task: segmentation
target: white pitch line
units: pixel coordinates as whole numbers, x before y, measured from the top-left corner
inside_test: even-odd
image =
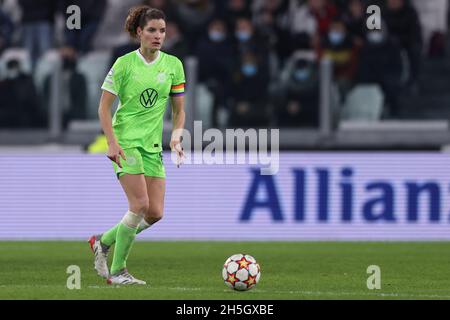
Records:
[[[252,291],[248,291],[255,294],[260,293],[290,294],[305,295],[326,295],[337,296],[341,295],[354,296],[371,296],[388,297],[392,297],[429,298],[443,298],[450,299],[450,295],[426,294],[417,294],[395,293],[375,293],[377,292],[369,293],[359,292],[355,293],[347,292],[333,292],[311,291],[303,291],[299,290],[295,291],[289,290],[284,291],[282,290],[271,291],[256,289]],[[183,291],[200,291],[217,292],[216,290],[210,289],[195,288],[183,287],[169,287],[164,289]],[[223,292],[233,292],[228,289],[224,289]]]
[[[375,292],[371,293],[361,292],[333,292],[311,291],[300,291],[302,290],[294,291],[284,291],[280,290],[274,291],[258,290],[258,292],[266,293],[287,294],[285,293],[292,294],[315,295],[320,295],[337,296],[341,295],[354,296],[367,296],[390,297],[399,297],[422,298],[443,298],[450,299],[450,295],[426,294],[418,294],[396,293],[379,293]]]
[[[172,290],[187,291],[202,291],[202,289],[200,288],[195,288],[179,287],[170,287],[166,289]]]
[[[450,295],[428,294],[418,294],[396,293],[382,293],[372,292],[368,293],[364,292],[333,292],[331,291],[327,292],[321,291],[279,290],[271,291],[260,289],[255,289],[251,291],[251,294],[263,293],[268,294],[285,294],[319,296],[361,296],[375,297],[418,298],[433,298],[450,299]],[[151,289],[182,291],[186,291],[221,292],[218,290],[201,288],[179,287],[154,287],[150,285],[148,288]],[[60,288],[64,286],[50,285],[0,285],[0,288]],[[86,288],[93,289],[111,289],[124,288],[121,286],[115,286],[107,285],[109,286],[90,285]],[[222,292],[228,292],[232,293],[232,291],[228,289],[223,289]],[[145,289],[145,286],[141,287]]]
[[[282,290],[270,291],[258,289],[249,292],[260,293],[265,293],[286,294],[309,295],[326,295],[337,296],[341,295],[354,296],[370,296],[389,297],[393,297],[428,298],[443,298],[450,299],[450,295],[426,294],[417,294],[395,293],[375,293],[377,292],[370,293],[358,292],[354,293],[350,292],[333,292],[311,291],[303,291],[299,290],[295,291],[289,290],[284,291]],[[197,288],[179,287],[175,287],[171,288],[167,288],[165,289],[184,291],[200,291],[217,292],[216,290],[208,289]],[[224,288],[223,292],[233,292]]]

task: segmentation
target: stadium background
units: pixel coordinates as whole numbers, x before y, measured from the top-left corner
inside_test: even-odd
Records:
[[[194,120],[201,120],[204,128],[280,128],[280,172],[273,176],[260,176],[255,165],[186,165],[178,169],[169,161],[170,154],[166,151],[167,185],[165,217],[157,226],[138,236],[138,240],[202,240],[206,242],[152,245],[151,253],[179,265],[168,252],[182,259],[200,257],[204,274],[216,278],[215,269],[226,256],[242,249],[261,257],[267,285],[252,298],[344,297],[407,298],[449,298],[447,243],[368,244],[355,241],[439,241],[450,240],[448,189],[450,178],[448,149],[450,104],[449,86],[450,72],[449,6],[446,0],[333,1],[329,0],[153,0],[145,1],[115,0],[55,1],[1,0],[0,9],[0,225],[1,269],[11,276],[2,278],[0,298],[74,298],[59,286],[65,282],[64,274],[28,291],[27,283],[35,277],[30,273],[14,273],[12,269],[25,270],[28,264],[16,263],[28,255],[52,255],[58,262],[92,267],[79,242],[62,244],[52,240],[85,240],[92,234],[113,226],[127,209],[126,199],[107,159],[97,114],[101,83],[116,57],[137,48],[122,29],[129,7],[143,3],[165,10],[168,20],[165,50],[182,58],[187,76],[186,127],[192,131]],[[134,292],[139,297],[237,298],[207,289],[177,291],[185,279],[158,260],[154,267],[171,276],[169,292],[159,290],[168,286],[162,279],[154,279],[154,290]],[[347,274],[354,275],[375,261],[391,267],[391,284],[385,296],[363,293],[356,281],[349,284]],[[381,6],[382,32],[367,31],[365,8],[372,3]],[[66,29],[67,7],[74,4],[81,8],[81,30]],[[331,264],[339,274],[321,278],[323,292],[317,292],[317,272],[327,275]],[[283,279],[276,275],[279,259],[289,262],[284,267],[292,277]],[[134,256],[148,259],[148,246],[138,241]],[[170,114],[166,113],[164,142],[167,151],[171,127]],[[352,241],[356,243],[278,243],[273,241]],[[57,270],[55,264],[36,258],[40,270]],[[126,292],[103,292],[105,298],[127,297]],[[190,280],[203,287],[202,279],[191,272]],[[285,291],[298,283],[305,291]],[[49,242],[8,242],[12,240],[45,240]],[[210,246],[209,240],[231,241]],[[259,244],[238,241],[266,241],[263,249]],[[343,286],[348,292],[330,292]],[[195,266],[184,264],[186,273]],[[301,275],[293,270],[301,265]],[[100,297],[93,288],[92,297]]]

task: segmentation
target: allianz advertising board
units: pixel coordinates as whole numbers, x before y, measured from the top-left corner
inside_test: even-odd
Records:
[[[279,157],[279,169],[276,175],[261,175],[260,166],[250,164],[226,165],[190,164],[178,168],[171,162],[169,153],[163,154],[167,173],[164,218],[145,232],[138,235],[138,239],[149,240],[392,240],[450,240],[450,155],[437,153],[316,153],[282,152]],[[117,223],[128,209],[126,198],[107,158],[99,155],[60,154],[34,155],[4,155],[0,156],[1,175],[0,180],[0,239],[86,239],[92,234],[101,233]]]

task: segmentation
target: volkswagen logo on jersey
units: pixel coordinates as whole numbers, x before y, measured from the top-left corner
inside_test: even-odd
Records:
[[[151,88],[150,88],[143,91],[140,96],[140,101],[141,105],[145,108],[150,108],[154,106],[155,105],[158,98],[158,94],[157,91]]]

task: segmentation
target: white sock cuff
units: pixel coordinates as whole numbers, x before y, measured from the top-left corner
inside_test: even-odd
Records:
[[[121,222],[125,225],[129,227],[134,229],[137,228],[140,223],[143,219],[143,217],[142,216],[132,212],[129,209],[122,219]]]
[[[142,219],[142,221],[141,221],[139,226],[143,229],[146,229],[150,227],[150,224],[144,219],[146,218]]]

